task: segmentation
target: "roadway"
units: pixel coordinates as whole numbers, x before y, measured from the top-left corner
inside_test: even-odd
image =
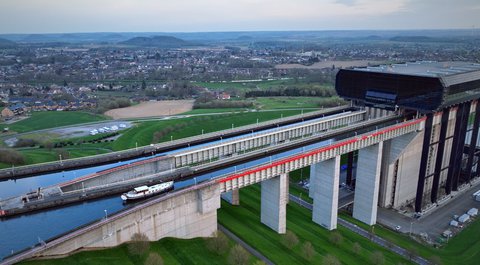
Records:
[[[480,182],[476,182],[471,188],[462,192],[458,192],[451,198],[428,212],[417,219],[402,213],[400,213],[390,209],[378,208],[378,222],[394,230],[396,226],[401,226],[400,232],[407,234],[411,233],[416,234],[426,233],[431,241],[433,241],[441,235],[443,231],[449,229],[456,234],[463,230],[460,228],[455,228],[449,225],[449,223],[453,218],[454,214],[460,216],[472,208],[480,208],[480,202],[474,200],[471,194],[480,189]]]

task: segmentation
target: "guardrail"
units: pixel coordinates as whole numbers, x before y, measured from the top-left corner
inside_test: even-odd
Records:
[[[338,107],[330,108],[298,115],[273,120],[250,125],[243,126],[232,129],[223,130],[190,137],[162,143],[134,148],[110,153],[78,158],[68,159],[50,162],[41,163],[30,165],[0,169],[0,180],[5,179],[16,178],[36,174],[50,172],[56,172],[67,169],[84,167],[99,164],[103,164],[150,155],[158,152],[171,150],[178,148],[189,146],[191,144],[197,144],[213,140],[225,136],[236,135],[253,130],[255,131],[269,126],[280,124],[284,124],[304,119],[305,120],[330,113],[338,112],[353,108],[347,105],[343,105]]]

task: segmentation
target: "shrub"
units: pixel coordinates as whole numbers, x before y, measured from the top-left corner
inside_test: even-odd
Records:
[[[145,262],[145,265],[163,265],[164,263],[162,258],[159,254],[155,253],[150,253],[148,257]]]
[[[291,249],[297,245],[299,241],[297,235],[293,232],[289,230],[287,230],[286,234],[282,236],[282,242],[287,248]]]
[[[216,253],[216,254],[221,255],[225,253],[228,250],[229,244],[228,238],[222,233],[215,232],[213,236],[213,237],[206,239],[206,245],[209,250]]]
[[[19,152],[11,149],[1,148],[0,149],[0,162],[3,163],[13,165],[21,165],[25,163],[25,160],[23,155]]]
[[[244,265],[248,263],[249,259],[249,255],[247,251],[241,246],[237,244],[231,249],[231,250],[228,258],[229,264],[236,265]]]
[[[149,250],[150,244],[146,235],[142,233],[134,233],[131,238],[131,242],[129,242],[127,248],[128,248],[128,252],[132,255],[136,255],[137,256],[141,255],[145,253]]]

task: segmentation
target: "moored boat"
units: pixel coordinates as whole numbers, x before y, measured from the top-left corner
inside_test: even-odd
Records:
[[[168,182],[166,182],[150,186],[146,186],[146,185],[134,188],[134,189],[128,192],[121,195],[121,199],[124,201],[135,200],[144,198],[163,193],[168,191],[173,190],[174,184],[173,180]]]

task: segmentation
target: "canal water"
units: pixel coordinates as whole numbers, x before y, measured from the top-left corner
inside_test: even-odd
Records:
[[[4,219],[0,220],[0,260],[5,257],[14,253],[33,246],[54,237],[119,211],[127,207],[131,207],[136,204],[124,204],[118,195],[60,207]],[[113,167],[138,161],[147,158],[139,158],[132,160],[105,165],[29,177],[21,179],[4,181],[0,182],[0,198],[7,198],[35,190],[39,187],[44,187],[56,184]],[[270,156],[202,175],[192,179],[175,183],[175,189],[177,189],[203,181],[216,178],[225,174],[236,172],[253,166],[268,162],[300,152],[317,148],[335,141],[332,139],[301,148]],[[262,133],[290,127],[295,125],[289,125],[278,128],[261,131],[253,134]],[[215,142],[198,145],[182,149],[196,148],[205,145],[210,145]],[[227,139],[229,140],[248,136],[244,135]],[[157,156],[172,153],[170,152],[154,155]],[[326,117],[319,120],[336,116],[336,115]]]

